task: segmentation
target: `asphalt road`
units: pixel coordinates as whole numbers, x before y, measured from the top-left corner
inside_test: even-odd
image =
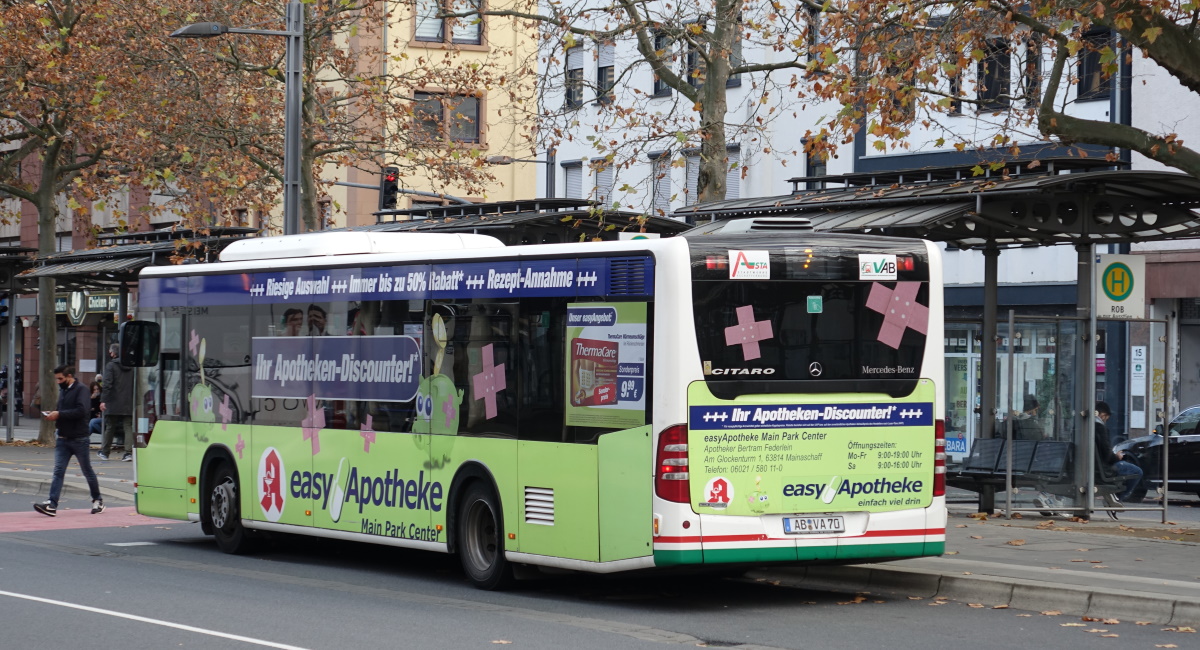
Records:
[[[521,648],[659,648],[670,645],[694,647],[839,648],[850,646],[926,650],[931,647],[1010,648],[1016,647],[1093,648],[1105,642],[1121,648],[1194,647],[1196,634],[1163,631],[1163,625],[1138,626],[1133,620],[1106,623],[966,603],[806,591],[759,581],[661,574],[613,578],[567,574],[529,583],[509,593],[480,592],[466,584],[455,558],[429,553],[312,539],[282,538],[251,557],[224,555],[194,524],[143,519],[124,504],[112,504],[109,511],[92,517],[81,502],[56,518],[29,517],[30,495],[0,494],[0,646],[13,648],[118,647],[125,649],[282,647],[287,648],[479,648],[509,645]]]

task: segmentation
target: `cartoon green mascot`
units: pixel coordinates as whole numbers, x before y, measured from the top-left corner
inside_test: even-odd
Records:
[[[215,422],[214,401],[211,388],[206,383],[206,377],[204,371],[204,363],[206,352],[206,339],[201,339],[197,359],[199,371],[200,382],[194,386],[190,394],[191,420],[195,422]]]

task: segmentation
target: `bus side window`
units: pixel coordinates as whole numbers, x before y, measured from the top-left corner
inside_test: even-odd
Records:
[[[517,378],[516,337],[517,303],[494,303],[481,301],[454,305],[457,314],[446,350],[446,358],[442,370],[446,374],[448,366],[453,369],[453,383],[462,393],[462,402],[459,408],[458,435],[474,435],[492,437],[517,437]]]
[[[565,298],[527,298],[522,300],[517,336],[517,349],[522,351],[518,363],[519,418],[518,438],[522,440],[564,442],[565,365],[566,308],[569,301]]]

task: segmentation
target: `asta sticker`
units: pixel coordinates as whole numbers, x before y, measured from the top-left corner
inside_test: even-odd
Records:
[[[261,455],[258,470],[258,500],[266,519],[271,522],[277,522],[281,518],[285,504],[286,492],[283,486],[283,478],[286,474],[281,455],[275,447],[268,447]]]
[[[728,256],[730,261],[729,272],[730,279],[770,279],[770,263],[769,252],[765,250],[728,250]]]

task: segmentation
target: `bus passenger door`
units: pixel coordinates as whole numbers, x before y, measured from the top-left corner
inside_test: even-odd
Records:
[[[533,441],[519,441],[517,460],[518,486],[518,521],[517,540],[519,552],[595,562],[600,560],[598,477],[599,445]]]
[[[654,472],[652,463],[653,453],[651,426],[637,428],[605,434],[599,437],[599,471],[598,476],[600,561],[605,562],[646,556],[652,553]]]

